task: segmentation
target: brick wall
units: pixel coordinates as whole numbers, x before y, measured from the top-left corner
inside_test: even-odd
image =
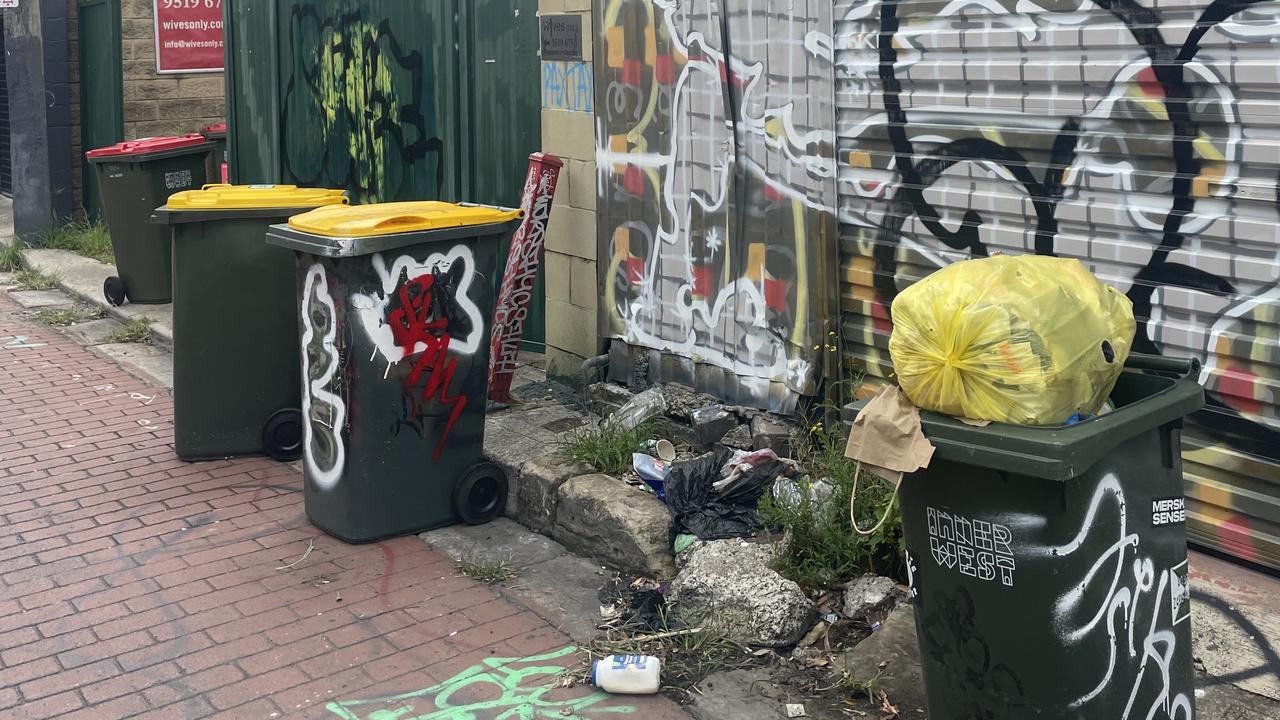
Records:
[[[557,189],[546,244],[546,338],[549,375],[579,382],[581,361],[600,352],[601,345],[597,332],[597,308],[599,297],[596,263],[596,187],[594,102],[593,91],[591,0],[540,0],[540,14],[581,14],[584,63],[543,62],[542,150],[559,156],[566,162]]]
[[[130,139],[195,132],[208,125],[225,120],[223,73],[164,75],[157,74],[153,13],[155,0],[121,0],[122,57],[124,109],[124,139]],[[80,100],[78,54],[78,0],[67,0],[70,9],[68,21],[71,54],[72,152],[79,169],[83,150],[80,140]],[[75,172],[75,180],[78,199],[82,180],[80,172]]]

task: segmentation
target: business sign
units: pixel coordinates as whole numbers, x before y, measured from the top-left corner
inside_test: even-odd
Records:
[[[155,31],[157,55],[157,72],[164,73],[218,72],[224,69],[223,0],[154,0]]]
[[[540,19],[541,57],[542,61],[583,61],[582,40],[582,15],[543,15]]]

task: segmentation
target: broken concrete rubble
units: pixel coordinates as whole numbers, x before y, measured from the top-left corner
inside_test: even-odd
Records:
[[[789,457],[792,451],[792,438],[798,433],[799,429],[796,425],[776,416],[765,414],[758,414],[751,420],[751,429],[753,441],[753,450],[772,449],[781,457]]]
[[[724,435],[720,440],[720,443],[728,447],[741,450],[753,450],[753,441],[750,426],[745,424],[738,426]]]
[[[669,514],[664,504],[652,494],[631,487],[608,475],[590,474],[569,479],[559,487],[553,537],[573,551],[596,558],[612,567],[657,578],[669,578],[677,574],[674,560],[668,547]]]
[[[872,575],[864,575],[845,584],[843,611],[845,616],[852,619],[859,619],[874,615],[876,623],[894,607],[902,596],[895,581],[887,577]]]
[[[689,422],[695,410],[717,404],[716,398],[699,392],[690,387],[675,383],[666,383],[661,386],[662,393],[667,405],[667,413],[670,417]]]
[[[635,394],[630,390],[618,384],[607,382],[600,382],[590,385],[587,390],[588,405],[591,412],[606,418],[631,401]]]
[[[719,441],[730,431],[738,427],[739,425],[737,416],[718,406],[712,405],[695,410],[691,413],[690,421],[698,442],[705,446],[709,446]]]
[[[713,624],[715,628],[741,643],[769,647],[782,647],[795,644],[809,628],[815,613],[815,607],[796,583],[786,579],[768,566],[778,549],[772,545],[733,540],[711,541],[693,552],[688,563],[671,584],[669,599],[675,615],[684,622],[692,624]]]

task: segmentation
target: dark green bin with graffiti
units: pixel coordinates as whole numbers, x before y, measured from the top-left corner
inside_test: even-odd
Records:
[[[366,542],[463,521],[477,525],[497,517],[505,507],[509,483],[503,469],[482,459],[494,285],[500,243],[510,235],[522,213],[515,209],[435,202],[410,202],[316,209],[268,230],[268,242],[296,251],[302,361],[304,506],[314,525],[347,542]]]
[[[1111,395],[1114,411],[1070,426],[1039,428],[993,424],[980,429],[943,416],[922,412],[923,431],[937,449],[929,468],[903,478],[900,499],[908,569],[931,720],[991,719],[1096,720],[1102,718],[1193,717],[1194,703],[1189,587],[1180,442],[1183,418],[1203,406],[1203,390],[1194,380],[1199,363],[1132,354]],[[863,402],[846,406],[845,420],[853,419]]]
[[[110,235],[119,276],[109,277],[104,283],[104,296],[111,305],[120,306],[126,301],[141,304],[162,304],[171,302],[171,250],[167,230],[149,222],[153,209],[163,204],[171,194],[202,187],[207,181],[207,159],[214,146],[197,133],[178,137],[150,138],[122,143],[86,152],[86,158],[95,168],[101,202]]]
[[[179,458],[195,461],[264,453],[283,462],[297,459],[301,451],[301,361],[296,333],[297,301],[293,289],[294,267],[293,253],[265,242],[267,227],[319,206],[346,203],[344,191],[283,186],[212,186],[176,194],[153,213],[152,221],[167,226],[172,241],[174,394],[174,449]]]

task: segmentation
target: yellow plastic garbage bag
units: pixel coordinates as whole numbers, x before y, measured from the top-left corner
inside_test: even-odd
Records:
[[[1131,302],[1123,294],[1097,280],[1079,260],[1030,255],[990,257],[959,262],[940,270],[903,291],[892,304],[893,329],[889,347],[899,384],[917,407],[963,418],[1023,425],[1060,425],[1077,413],[1096,414],[1107,399],[1130,352],[1136,327]]]

